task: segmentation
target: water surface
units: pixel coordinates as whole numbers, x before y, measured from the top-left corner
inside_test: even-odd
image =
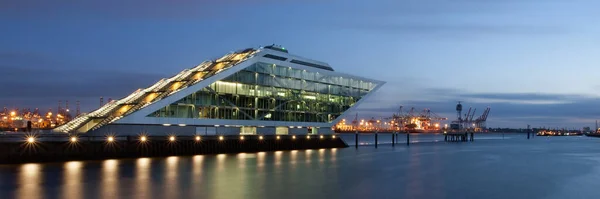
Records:
[[[356,148],[287,151],[157,158],[148,158],[93,161],[75,161],[59,163],[0,165],[0,197],[5,198],[223,198],[309,198],[313,199],[330,198],[596,198],[600,191],[597,187],[600,180],[600,140],[586,137],[537,137],[528,141],[522,134],[503,137],[496,135],[484,136],[472,143],[421,142],[409,145],[381,145],[376,149],[372,146],[363,146]]]

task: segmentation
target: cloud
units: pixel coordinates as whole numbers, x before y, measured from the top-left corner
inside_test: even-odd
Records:
[[[370,33],[423,35],[428,36],[434,35],[447,36],[500,35],[548,35],[563,34],[570,31],[565,27],[546,20],[542,23],[534,18],[528,8],[532,6],[547,8],[558,8],[557,2],[538,0],[519,1],[515,0],[504,1],[492,0],[487,1],[469,0],[456,1],[440,0],[408,1],[392,1],[379,1],[375,3],[367,1],[350,3],[336,6],[335,16],[329,16],[329,12],[318,12],[329,24],[322,24],[326,27],[336,30],[342,29],[366,32]]]
[[[174,19],[197,18],[210,18],[226,16],[237,9],[239,9],[249,6],[277,4],[285,4],[296,3],[292,1],[262,0],[249,1],[243,0],[200,0],[196,1],[192,0],[128,0],[124,1],[120,0],[89,1],[69,0],[57,1],[35,0],[20,0],[18,1],[0,1],[0,12],[7,16],[28,18],[49,17],[57,17],[73,15],[97,16],[102,18],[137,19]],[[301,3],[310,3],[319,1],[304,1]]]
[[[456,112],[455,108],[458,101],[462,101],[463,107],[463,114],[466,114],[469,108],[477,109],[475,117],[479,116],[486,107],[490,107],[491,111],[488,120],[488,126],[493,127],[513,127],[518,128],[529,124],[533,126],[572,127],[591,126],[596,118],[600,118],[600,98],[583,95],[551,94],[545,93],[475,93],[454,89],[445,89],[438,88],[423,90],[422,96],[428,96],[435,95],[436,97],[429,100],[419,100],[417,96],[410,100],[404,100],[396,104],[380,104],[377,106],[358,106],[356,112],[362,117],[388,117],[399,111],[399,105],[404,106],[404,112],[407,112],[411,107],[415,107],[415,111],[421,111],[426,108],[443,117],[446,117],[452,120],[456,119]],[[535,102],[551,101],[556,103],[536,103]],[[380,96],[383,97],[394,97],[392,96]],[[351,113],[352,117],[353,118],[355,113]]]
[[[477,34],[528,35],[553,34],[558,34],[567,32],[563,28],[548,26],[505,24],[490,24],[468,23],[456,23],[452,24],[448,23],[440,23],[428,22],[418,23],[414,22],[404,23],[388,23],[377,22],[373,23],[360,23],[341,25],[340,28],[352,29],[353,30],[393,34],[429,34],[452,35]]]
[[[120,98],[134,91],[138,88],[146,87],[159,80],[170,75],[163,75],[137,71],[129,71],[125,69],[103,69],[103,67],[97,67],[91,66],[87,63],[79,63],[73,60],[59,61],[40,54],[16,52],[4,52],[0,54],[0,91],[4,92],[0,96],[0,106],[17,107],[38,107],[43,109],[55,106],[57,100],[61,100],[82,101],[82,106],[86,107],[85,102],[93,101],[97,101],[99,97],[103,96],[106,98]],[[90,66],[89,68],[80,66]]]
[[[121,94],[128,90],[132,93],[132,89],[149,86],[153,82],[157,81],[164,76],[138,72],[98,70],[89,70],[85,71],[79,70],[47,69],[37,69],[15,68],[4,67],[4,73],[0,74],[0,89],[11,95],[1,95],[0,100],[6,98],[63,97],[81,97],[104,96],[113,96]]]

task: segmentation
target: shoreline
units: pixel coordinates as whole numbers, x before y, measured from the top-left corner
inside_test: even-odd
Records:
[[[318,149],[335,148],[345,148],[349,146],[339,137],[330,135],[296,135],[246,135],[242,136],[178,136],[174,138],[161,136],[154,137],[148,136],[142,141],[137,138],[123,136],[119,137],[111,137],[110,141],[105,137],[77,137],[74,141],[64,136],[57,138],[37,137],[33,140],[24,140],[22,136],[15,140],[4,141],[0,137],[0,164],[12,164],[69,161],[78,160],[93,160],[150,157],[159,157],[193,155],[229,153],[254,152],[286,150]]]

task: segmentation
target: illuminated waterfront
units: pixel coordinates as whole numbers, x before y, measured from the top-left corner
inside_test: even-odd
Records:
[[[278,198],[284,197],[289,198],[591,198],[597,179],[600,175],[598,153],[588,149],[599,144],[600,140],[586,137],[539,137],[529,140],[518,134],[506,134],[503,141],[500,134],[482,136],[474,143],[435,143],[427,141],[409,146],[399,146],[381,145],[378,149],[368,146],[358,148],[307,150],[193,156],[92,161],[79,161],[59,163],[8,165],[0,165],[0,195],[10,198]]]

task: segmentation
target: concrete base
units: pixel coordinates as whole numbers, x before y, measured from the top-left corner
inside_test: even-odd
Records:
[[[312,136],[308,140],[306,136],[297,136],[287,135],[285,136],[263,136],[263,140],[258,136],[244,136],[243,140],[238,136],[224,136],[222,140],[217,136],[203,136],[200,141],[195,140],[195,137],[177,137],[175,141],[171,141],[162,137],[148,137],[146,141],[132,140],[131,138],[125,139],[116,139],[112,142],[104,141],[88,141],[84,138],[80,138],[78,142],[53,141],[28,143],[24,142],[16,142],[0,143],[0,164],[18,163],[81,160],[124,158],[153,157],[187,155],[268,151],[285,150],[317,149],[326,148],[344,148],[349,146],[344,141],[339,138]]]

